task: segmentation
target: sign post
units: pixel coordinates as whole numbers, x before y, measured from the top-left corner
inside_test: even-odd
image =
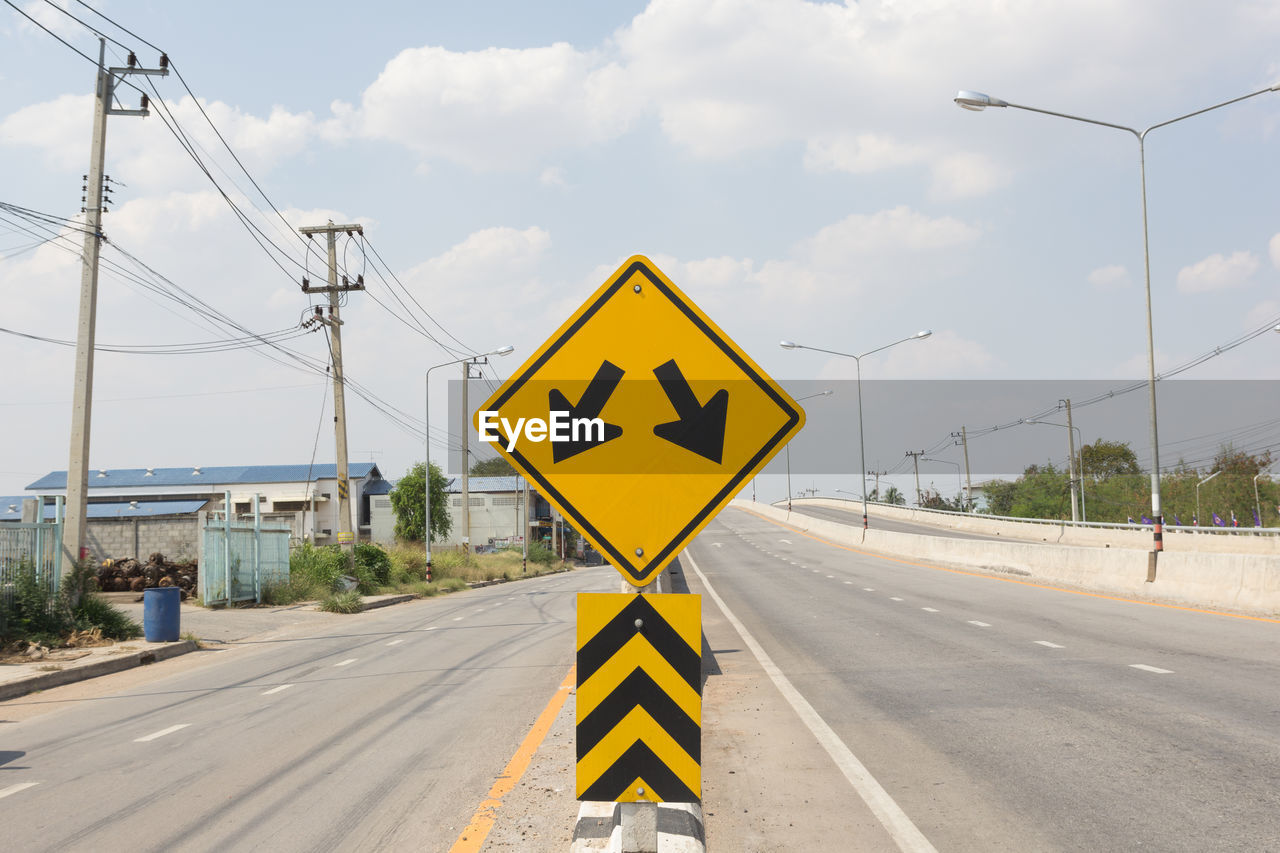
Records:
[[[700,801],[701,624],[699,595],[654,594],[658,575],[763,466],[804,426],[801,407],[647,258],[635,256],[626,261],[483,405],[473,421],[481,440],[489,442],[620,572],[630,591],[619,594],[580,594],[578,603],[577,798],[619,802],[638,828],[656,827],[656,803]],[[638,804],[654,804],[647,813],[632,814]]]

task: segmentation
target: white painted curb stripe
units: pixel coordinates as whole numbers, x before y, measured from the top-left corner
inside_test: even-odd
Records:
[[[11,795],[40,784],[37,782],[28,782],[15,784],[0,790],[0,800]]]
[[[287,683],[276,687],[262,693],[261,695],[266,696],[282,692],[295,685],[291,683]]]
[[[746,628],[731,612],[710,584],[686,548],[683,554],[711,597],[727,620],[732,624],[772,681],[833,760],[858,794],[876,816],[900,849],[906,853],[936,853],[936,849],[830,727],[785,676]]]
[[[191,724],[177,724],[145,736],[137,738],[134,742],[149,742],[180,730],[189,726]]]

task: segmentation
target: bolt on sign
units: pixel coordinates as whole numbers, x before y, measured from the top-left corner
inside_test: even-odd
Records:
[[[700,596],[691,594],[642,595],[585,593],[578,595],[576,727],[577,755],[577,796],[579,800],[611,802],[698,802],[701,796],[700,747],[701,719]]]
[[[622,265],[475,414],[476,431],[538,489],[633,586],[644,587],[804,425],[804,410],[646,258],[636,255]]]

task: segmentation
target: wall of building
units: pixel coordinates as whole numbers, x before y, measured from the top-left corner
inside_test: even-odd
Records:
[[[134,558],[145,561],[151,553],[160,552],[171,561],[197,559],[199,552],[198,520],[194,517],[139,517],[115,519],[93,519],[88,522],[86,544],[94,560]]]

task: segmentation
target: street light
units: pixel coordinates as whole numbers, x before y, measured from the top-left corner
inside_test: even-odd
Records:
[[[430,543],[430,444],[429,421],[429,375],[432,370],[493,355],[505,356],[514,351],[514,346],[508,345],[484,353],[463,357],[432,366],[426,370],[424,378],[424,389],[427,393],[424,401],[425,435],[424,488],[424,544],[428,571],[432,565],[432,559]],[[464,429],[468,428],[465,422],[466,415],[464,411]],[[464,466],[469,460],[463,460]]]
[[[1080,504],[1082,520],[1087,522],[1087,511],[1085,499],[1084,480],[1082,465],[1083,461],[1082,457],[1084,445],[1080,428],[1073,425],[1068,428],[1067,424],[1031,419],[1023,422],[1031,424],[1056,426],[1069,429],[1069,446],[1071,431],[1080,437],[1081,458],[1078,465]],[[1073,472],[1077,467],[1077,463],[1074,457],[1074,447],[1069,447],[1070,454],[1069,459],[1069,477],[1072,481],[1073,493],[1074,485]],[[1073,496],[1073,522],[1077,520],[1075,516],[1074,493]]]
[[[792,497],[790,475],[789,450],[790,443],[789,440],[786,446],[786,468],[787,474],[788,512],[791,512],[792,506]],[[831,390],[824,391],[796,398],[796,402],[798,402],[816,397],[825,396],[829,396],[834,392]]]
[[[958,495],[958,500],[963,502],[964,492],[960,469],[960,463],[952,461],[925,457],[921,457],[922,461],[940,462],[945,464],[954,465],[957,469]]]
[[[1200,487],[1222,473],[1222,469],[1219,469],[1197,483],[1196,490],[1196,506],[1195,525],[1197,528],[1201,526],[1200,505],[1199,493]]]
[[[932,334],[932,330],[921,330],[915,334],[857,355],[802,345],[788,340],[779,341],[783,349],[805,349],[854,359],[856,367],[861,467],[861,485],[863,496],[863,525],[865,531],[868,527],[866,483],[865,443],[863,433],[863,422],[860,375],[860,362],[861,358],[911,340],[924,339]]]
[[[1058,112],[1012,103],[978,92],[960,90],[953,101],[965,110],[981,111],[988,107],[1009,107],[1129,132],[1136,138],[1139,148],[1140,181],[1142,213],[1148,370],[1148,380],[1152,468],[1151,472],[1153,527],[1153,550],[1158,553],[1163,550],[1163,519],[1160,493],[1157,419],[1150,263],[1149,256],[1149,237],[1145,172],[1145,137],[1153,130],[1269,92],[1280,91],[1280,83],[1266,88],[1155,124],[1141,131],[1125,126]]]

